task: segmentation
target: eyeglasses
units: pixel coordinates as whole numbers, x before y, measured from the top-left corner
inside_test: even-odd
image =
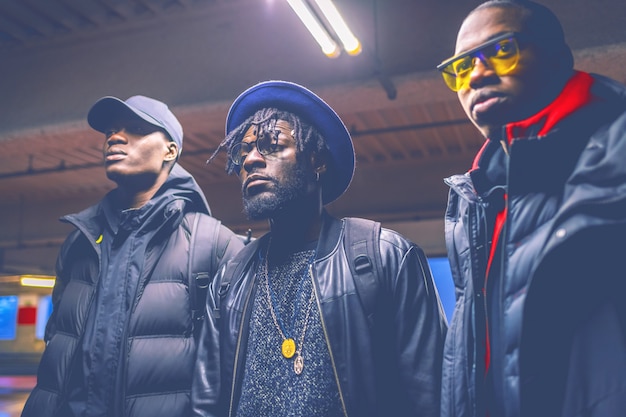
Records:
[[[278,151],[280,148],[278,144],[278,138],[280,131],[278,129],[268,132],[259,133],[259,135],[255,141],[237,143],[229,149],[228,154],[230,161],[237,166],[242,166],[246,158],[253,148],[255,144],[259,153],[263,156],[266,157]]]
[[[510,32],[496,37],[468,51],[443,61],[437,68],[442,74],[446,85],[453,91],[458,91],[465,88],[469,88],[471,73],[475,66],[477,59],[481,60],[483,64],[489,66],[499,76],[505,75],[513,70],[516,66],[519,60],[519,46],[516,38],[518,34]]]

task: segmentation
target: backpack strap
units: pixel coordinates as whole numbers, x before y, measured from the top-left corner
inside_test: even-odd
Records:
[[[375,309],[380,277],[382,276],[382,261],[379,242],[380,236],[381,224],[372,220],[349,217],[344,219],[345,228],[344,235],[344,248],[346,252],[351,272],[354,278],[355,286],[363,307],[371,321],[373,313]]]
[[[187,275],[189,280],[188,285],[191,307],[192,331],[197,337],[201,328],[201,322],[204,318],[205,307],[208,287],[215,272],[219,231],[221,225],[220,221],[208,215],[201,213],[190,213],[185,217],[193,215],[193,220],[191,223],[191,231]]]
[[[230,284],[233,277],[240,277],[255,255],[256,254],[260,244],[266,240],[262,238],[257,240],[253,240],[241,249],[234,259],[229,262],[222,273],[220,273],[216,279],[215,285],[219,285],[218,294],[214,302],[213,316],[218,320],[220,317],[220,308],[222,300],[225,298],[230,288]]]

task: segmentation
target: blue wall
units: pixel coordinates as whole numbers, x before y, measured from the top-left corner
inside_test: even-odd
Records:
[[[434,258],[429,258],[429,262],[435,283],[437,287],[446,315],[448,322],[450,322],[455,303],[454,284],[452,278],[449,262],[446,257],[436,257]]]

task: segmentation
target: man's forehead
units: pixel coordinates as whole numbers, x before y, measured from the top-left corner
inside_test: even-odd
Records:
[[[293,128],[289,122],[285,120],[281,119],[271,119],[262,122],[256,123],[253,122],[247,129],[244,133],[242,140],[255,140],[259,133],[267,132],[269,130],[275,131],[277,130],[290,137],[293,137],[294,133]]]
[[[291,125],[287,120],[277,118],[275,119],[270,119],[258,122],[253,121],[250,125],[246,130],[245,135],[252,134],[258,131],[260,126],[261,130],[266,130],[267,128],[283,130],[289,131],[293,129]]]
[[[522,32],[522,14],[517,8],[505,7],[488,7],[474,12],[467,17],[463,23],[459,31],[456,44],[455,55],[465,52],[502,34],[509,32]]]

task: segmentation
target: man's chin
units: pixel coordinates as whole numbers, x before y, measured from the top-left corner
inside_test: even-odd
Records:
[[[112,181],[118,183],[123,180],[124,176],[124,175],[116,170],[108,169],[105,171],[107,178]]]
[[[269,213],[267,213],[260,211],[251,210],[244,208],[244,212],[246,216],[247,219],[251,221],[255,221],[266,220],[270,218],[270,217]]]
[[[277,217],[286,211],[291,212],[299,209],[299,204],[306,203],[306,188],[307,190],[306,174],[295,168],[293,172],[289,172],[291,178],[282,184],[277,182],[275,187],[259,189],[257,193],[250,193],[251,189],[244,190],[243,199],[244,212],[249,220],[263,220]]]
[[[108,179],[114,182],[119,186],[123,186],[138,189],[150,187],[152,185],[157,181],[158,173],[152,172],[137,173],[135,172],[130,173],[123,170],[111,169],[106,169],[106,175]]]
[[[488,111],[477,112],[473,112],[471,118],[473,123],[483,134],[486,138],[499,140],[503,132],[503,127],[510,123],[525,119],[535,113],[530,113],[522,111],[519,107],[513,108],[505,103],[496,106],[492,106]]]
[[[472,121],[475,126],[481,132],[485,138],[492,139],[497,136],[499,137],[501,134],[502,128],[506,123],[502,122],[500,117],[475,117]]]
[[[275,204],[272,204],[272,200],[259,195],[257,195],[250,197],[246,197],[243,201],[244,213],[249,220],[265,220],[269,218],[276,210]]]
[[[486,140],[487,139],[499,140],[499,135],[500,137],[502,128],[498,126],[488,125],[483,125],[481,126],[477,125],[477,127]]]

